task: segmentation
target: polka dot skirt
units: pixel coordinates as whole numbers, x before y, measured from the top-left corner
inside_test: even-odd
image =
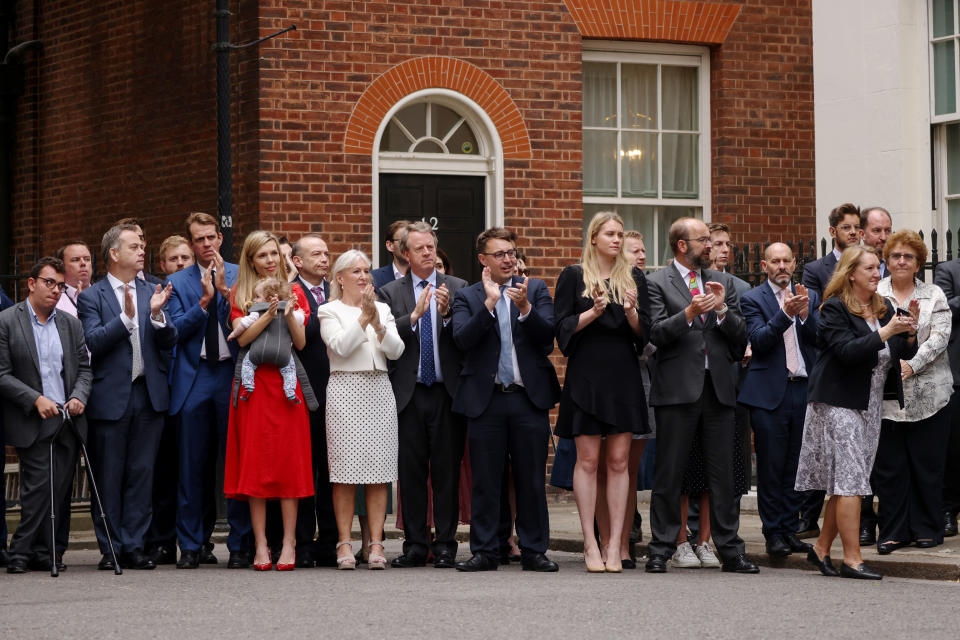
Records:
[[[326,429],[330,483],[363,484],[385,483],[397,480],[398,470],[398,428],[396,402],[387,373],[382,371],[350,372],[332,370],[327,388]]]

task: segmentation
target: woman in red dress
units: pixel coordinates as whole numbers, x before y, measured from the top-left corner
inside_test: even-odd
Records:
[[[256,369],[254,391],[244,400],[231,404],[225,462],[224,491],[228,498],[249,500],[255,544],[254,568],[260,570],[273,568],[266,536],[266,499],[280,498],[283,525],[282,550],[277,562],[277,570],[292,570],[295,565],[295,530],[298,500],[314,494],[308,412],[299,383],[296,390],[297,401],[290,401],[284,393],[281,375],[276,365],[262,363]],[[255,230],[246,237],[239,266],[238,278],[231,295],[231,321],[236,328],[252,300],[255,283],[261,278],[274,277],[286,282],[287,274],[277,238],[269,232]],[[294,283],[291,297],[283,312],[294,346],[299,349],[305,345],[304,324],[309,315],[310,307],[301,288]],[[270,308],[237,338],[241,348],[249,345],[277,315],[277,301],[275,297]],[[297,322],[292,312],[298,308],[304,312],[304,323]]]

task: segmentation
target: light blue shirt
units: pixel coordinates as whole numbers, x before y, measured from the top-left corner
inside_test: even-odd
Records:
[[[435,365],[435,376],[436,382],[442,382],[443,378],[440,365],[438,339],[439,333],[439,327],[446,325],[446,321],[440,317],[437,311],[436,298],[434,294],[430,301],[430,308],[431,322],[433,334],[433,353]],[[418,300],[423,291],[419,284],[424,280],[428,282],[435,291],[436,287],[437,273],[435,269],[425,280],[415,275],[411,269],[410,274],[413,287],[414,301]],[[421,381],[421,377],[420,364],[418,363],[417,381]],[[411,328],[416,332],[420,330],[420,322]]]
[[[40,368],[43,396],[60,405],[66,404],[66,399],[62,374],[63,368],[63,353],[61,341],[55,320],[56,308],[51,312],[45,323],[41,323],[28,299],[27,304],[31,320],[31,326],[35,340]]]

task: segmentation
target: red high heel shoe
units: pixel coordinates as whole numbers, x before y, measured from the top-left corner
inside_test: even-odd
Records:
[[[286,564],[277,562],[276,567],[278,571],[292,571],[295,567],[295,563]]]
[[[253,563],[253,567],[255,571],[267,571],[271,570],[273,566],[273,562],[269,562],[260,564],[256,563]],[[279,564],[278,567],[279,570]]]

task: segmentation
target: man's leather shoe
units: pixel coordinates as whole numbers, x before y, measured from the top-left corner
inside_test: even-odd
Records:
[[[112,571],[116,569],[116,566],[113,559],[112,555],[102,555],[101,559],[98,564],[97,567],[98,570],[108,570]]]
[[[785,557],[791,554],[791,548],[783,537],[778,534],[773,534],[766,539],[766,551],[769,556],[774,557]]]
[[[198,552],[181,550],[180,558],[176,565],[177,569],[196,569],[199,565],[199,556]]]
[[[649,557],[645,564],[645,573],[667,573],[667,558],[664,556],[655,554]]]
[[[791,553],[805,553],[812,548],[811,544],[802,542],[796,534],[789,533],[782,536],[784,540],[790,549]]]
[[[314,552],[313,557],[316,567],[328,567],[333,568],[337,567],[336,553],[332,550],[329,552]]]
[[[156,565],[173,565],[177,563],[176,553],[176,549],[166,546],[157,546],[149,552],[149,555]]]
[[[878,543],[877,548],[878,554],[883,555],[887,555],[898,549],[910,546],[911,542],[887,541],[886,542]]]
[[[51,563],[49,557],[44,554],[45,557],[34,557],[28,561],[28,568],[32,571],[36,571],[49,572],[51,569]]]
[[[865,563],[861,563],[857,568],[852,568],[845,563],[842,563],[840,569],[839,576],[845,578],[876,580],[880,580],[883,576],[879,573],[868,567]]]
[[[23,574],[29,571],[28,563],[25,559],[19,558],[10,558],[7,564],[6,571],[10,574]]]
[[[218,564],[218,559],[213,553],[213,544],[209,543],[205,543],[198,554],[200,564]]]
[[[942,543],[934,539],[924,539],[922,540],[917,540],[914,542],[914,546],[922,549],[933,548],[937,546]]]
[[[250,552],[242,550],[238,550],[236,551],[230,551],[227,567],[230,569],[244,569],[250,567]]]
[[[454,568],[456,563],[454,553],[447,551],[443,551],[437,554],[434,560],[434,567],[440,569]]]
[[[869,545],[876,543],[876,526],[872,524],[864,524],[862,523],[860,527],[859,541],[862,546]]]
[[[543,553],[536,553],[523,556],[521,562],[523,571],[550,572],[557,572],[559,568],[558,564],[550,559]]]
[[[958,522],[956,516],[949,512],[944,512],[944,537],[950,537],[958,535]]]
[[[734,557],[723,561],[722,568],[722,572],[730,572],[744,574],[755,574],[759,572],[758,567],[741,554],[739,554]]]
[[[481,554],[475,554],[468,560],[455,563],[455,567],[458,571],[467,572],[490,571],[496,571],[499,565],[499,561],[492,558],[488,558]]]
[[[804,519],[800,519],[797,526],[796,533],[797,537],[801,539],[818,537],[820,533],[820,529],[816,521],[811,522]]]
[[[426,563],[425,557],[408,553],[402,554],[394,558],[391,562],[391,567],[396,568],[404,568],[423,567]]]
[[[313,568],[316,566],[316,562],[314,561],[312,553],[308,551],[296,552],[296,560],[295,564],[296,568]]]
[[[151,558],[140,551],[135,551],[126,554],[121,562],[121,566],[124,568],[136,570],[151,570],[156,568],[156,565]]]
[[[824,556],[823,560],[820,559],[812,546],[807,553],[807,561],[817,567],[824,576],[833,577],[839,576],[839,573],[832,563],[829,555]]]

